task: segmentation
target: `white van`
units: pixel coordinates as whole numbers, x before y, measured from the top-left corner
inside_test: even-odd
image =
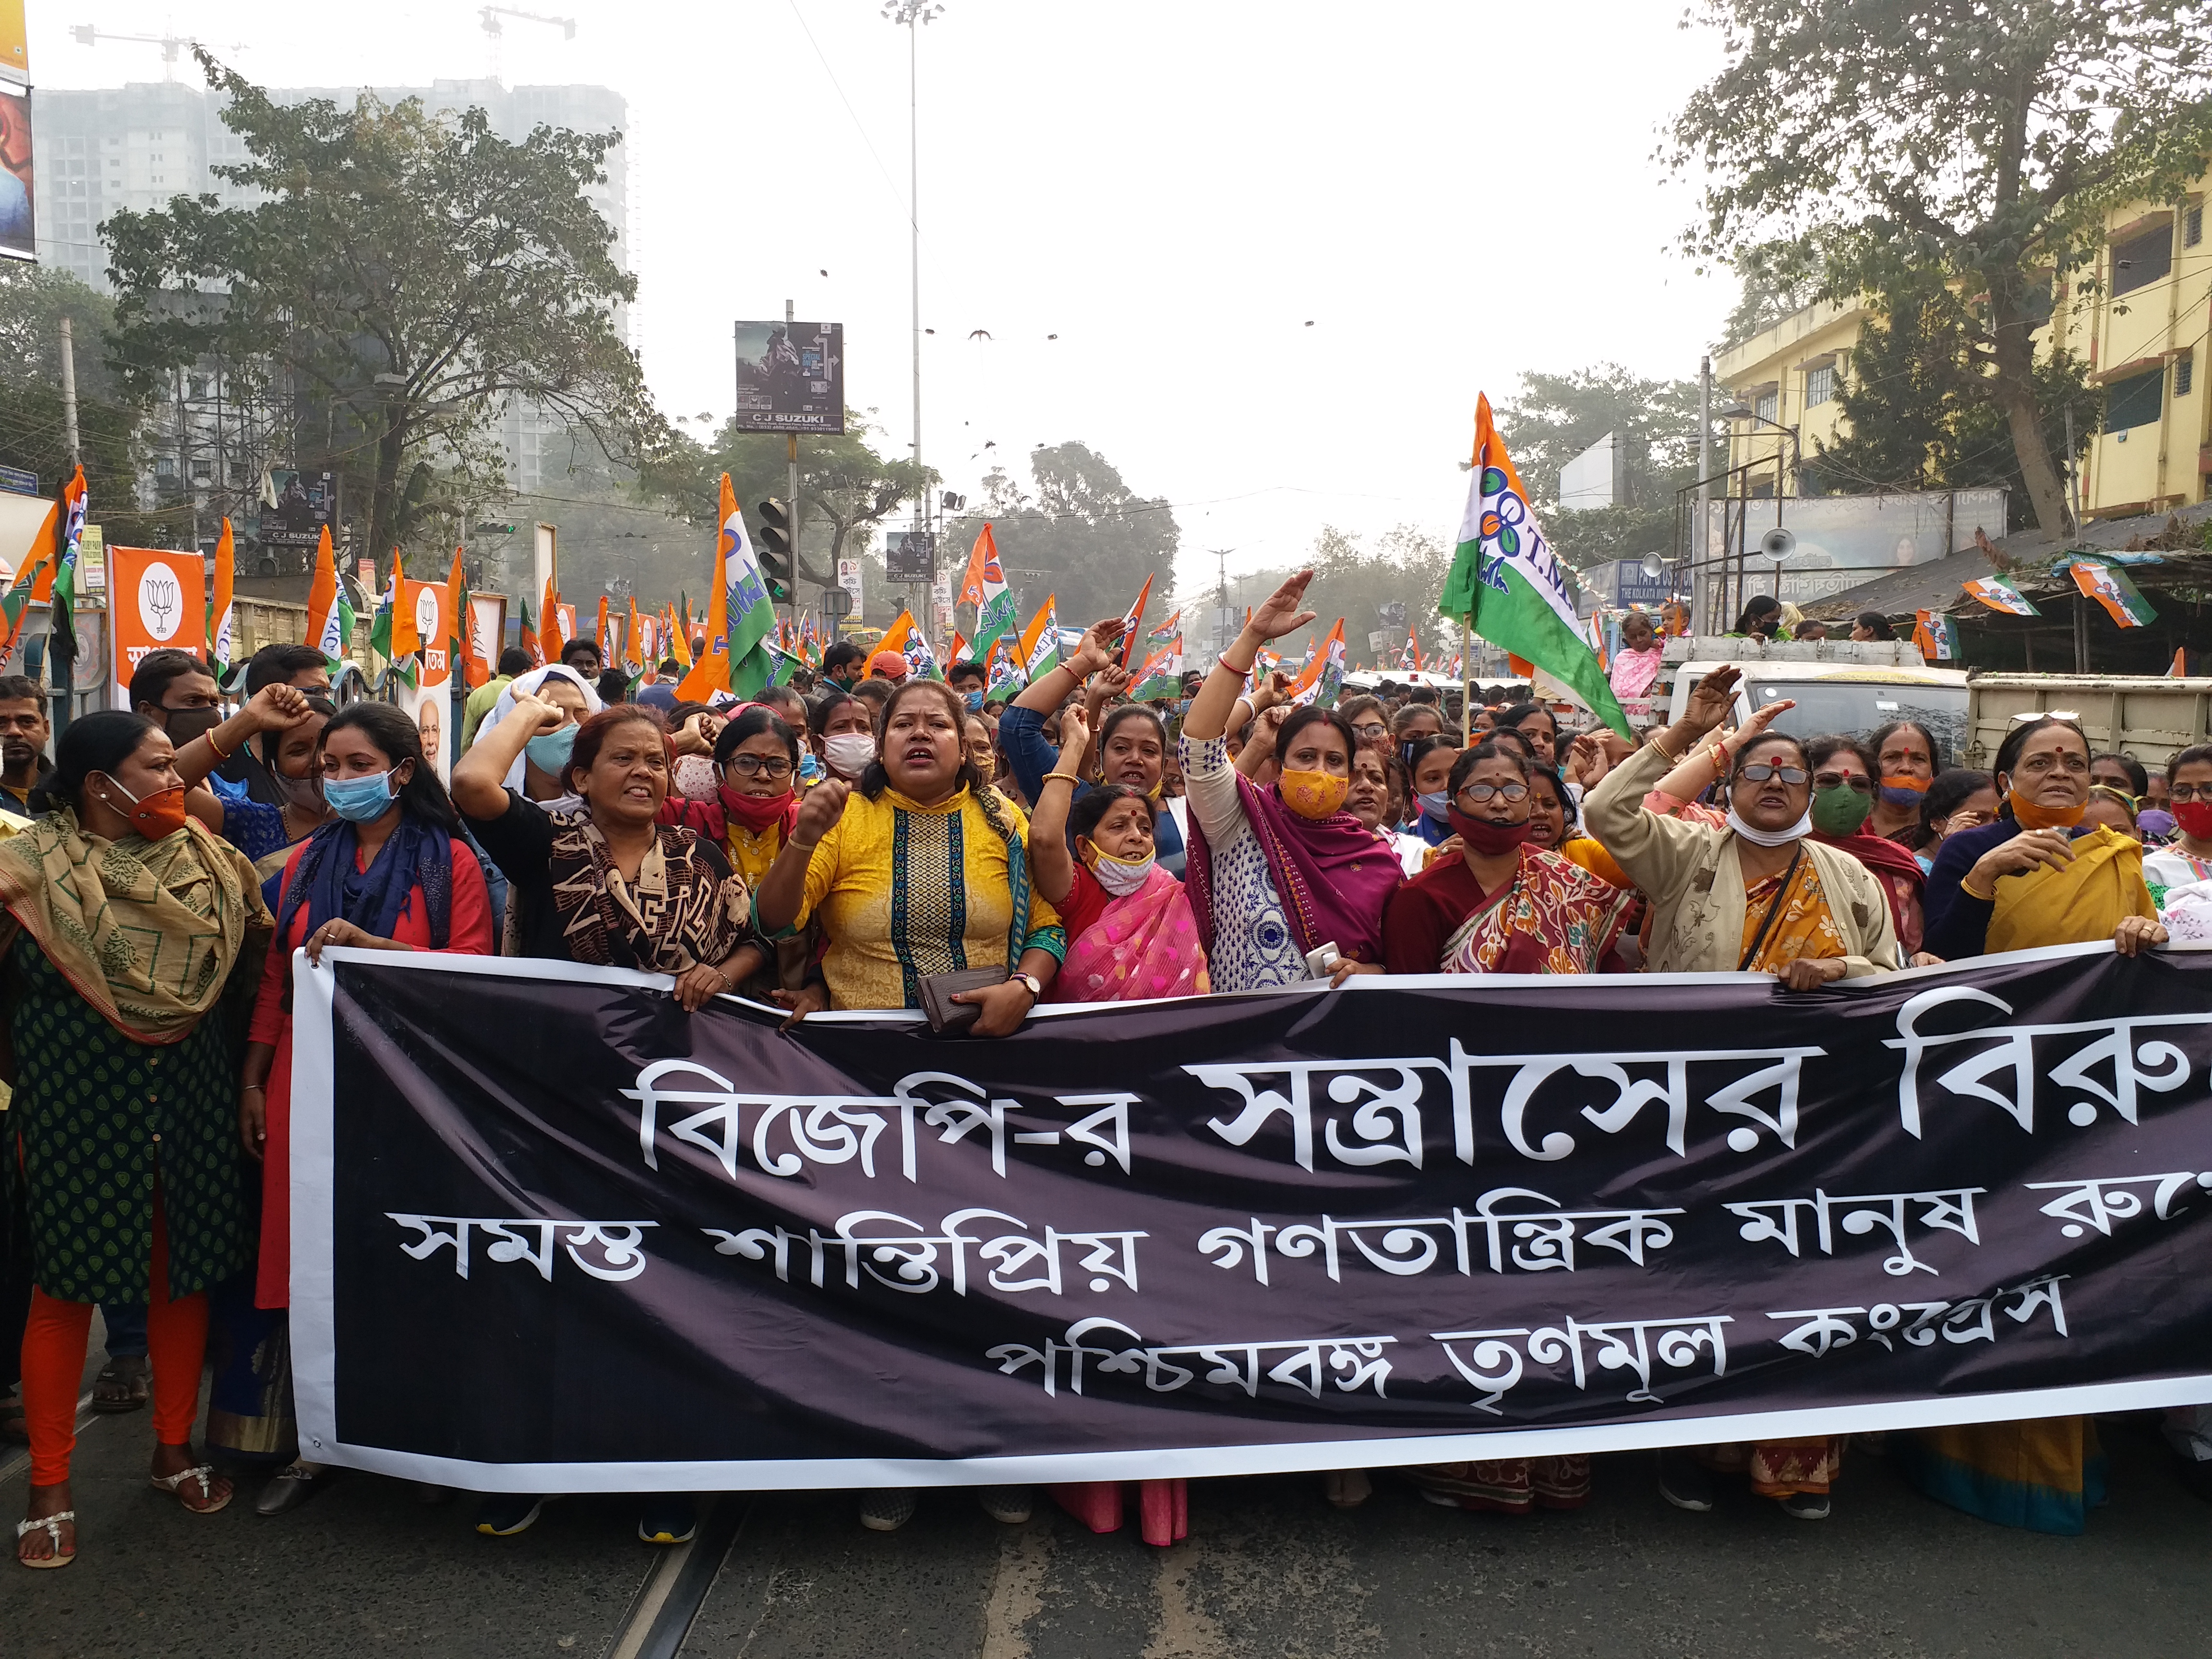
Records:
[[[1706,672],[1732,664],[1741,671],[1731,724],[1740,725],[1756,708],[1786,697],[1797,705],[1778,719],[1775,728],[1803,739],[1832,732],[1864,738],[1895,720],[1914,720],[1931,730],[1949,763],[1958,764],[1968,739],[1968,676],[1962,671],[1927,667],[1904,641],[1861,647],[1840,641],[1803,646],[1764,647],[1757,641],[1700,639],[1696,657],[1665,665],[1662,673],[1671,678],[1667,722],[1682,718],[1692,690]],[[1727,655],[1711,654],[1716,647],[1729,650]]]

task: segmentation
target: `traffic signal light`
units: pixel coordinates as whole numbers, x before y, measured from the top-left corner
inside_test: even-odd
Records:
[[[756,555],[772,600],[780,604],[788,600],[794,565],[789,509],[783,501],[773,498],[757,503],[756,512],[762,526]]]

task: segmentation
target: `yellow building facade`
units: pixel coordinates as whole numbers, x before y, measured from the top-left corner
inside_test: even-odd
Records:
[[[2205,204],[2210,174],[2175,203],[2163,206],[2137,204],[2109,214],[2092,283],[2079,283],[2055,306],[2051,321],[2034,336],[2039,353],[2063,346],[2086,358],[2107,400],[2107,417],[2083,457],[2076,485],[2082,518],[2116,518],[2199,501],[2212,495],[2212,389],[2206,385],[2206,356],[2212,349],[2212,242],[2206,238]],[[1846,384],[1859,331],[1872,313],[1864,302],[1824,302],[1807,308],[1721,353],[1713,362],[1717,404],[1747,404],[1756,415],[1731,422],[1729,465],[1751,469],[1735,488],[1771,495],[1780,481],[1792,492],[1790,428],[1808,458],[1840,430],[1837,390]]]

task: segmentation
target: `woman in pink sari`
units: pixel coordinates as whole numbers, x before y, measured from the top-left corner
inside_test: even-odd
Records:
[[[1072,707],[1061,714],[1061,747],[1054,769],[1045,773],[1030,823],[1030,861],[1037,891],[1059,910],[1068,941],[1066,957],[1046,1000],[1057,1002],[1099,1002],[1203,994],[1209,989],[1206,959],[1182,884],[1158,866],[1155,855],[1152,805],[1146,795],[1126,785],[1100,783],[1070,807],[1090,732],[1082,710]],[[1176,1477],[1140,1482],[1140,1527],[1146,1542],[1164,1547],[1187,1535],[1187,1482]],[[1050,1491],[1060,1505],[1097,1533],[1117,1531],[1122,1522],[1122,1488],[1117,1481],[1055,1485]]]

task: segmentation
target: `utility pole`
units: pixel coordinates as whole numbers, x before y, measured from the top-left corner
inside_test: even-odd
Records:
[[[1225,652],[1232,641],[1226,633],[1231,609],[1228,594],[1225,564],[1226,558],[1236,550],[1218,549],[1209,550],[1217,557],[1218,573],[1218,608],[1217,619],[1218,652]]]
[[[1705,631],[1704,579],[1698,573],[1698,553],[1708,532],[1711,445],[1712,377],[1710,355],[1700,356],[1700,422],[1698,440],[1698,481],[1696,495],[1696,515],[1690,538],[1691,631],[1693,636]]]
[[[795,642],[799,622],[799,580],[801,513],[799,493],[799,437],[795,431],[787,435],[787,504],[790,518],[791,565],[789,586],[790,623]],[[794,302],[787,298],[786,307],[787,341],[793,343]],[[917,421],[917,444],[920,428]]]
[[[81,459],[73,346],[72,319],[64,314],[59,320],[61,354],[61,372],[64,438],[67,457],[72,467],[81,464]]]

